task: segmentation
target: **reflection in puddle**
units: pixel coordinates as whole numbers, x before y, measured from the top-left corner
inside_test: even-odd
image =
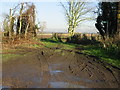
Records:
[[[12,87],[6,86],[0,86],[0,89],[5,88],[10,88]]]
[[[51,75],[56,74],[63,72],[64,71],[58,70],[53,70],[55,71],[50,71],[50,73]]]
[[[51,64],[49,67],[50,73],[51,75],[58,74],[64,71],[61,70],[57,70],[57,67],[61,65],[62,64]]]
[[[78,85],[70,83],[64,82],[50,82],[50,86],[53,88],[87,88],[84,86]]]
[[[58,79],[59,77],[60,76],[61,78],[66,77],[64,78],[68,79],[68,81],[71,80],[69,81],[73,81],[74,83],[74,81],[78,82],[82,81],[91,83],[92,82],[94,81],[88,79],[76,77],[75,76],[67,75],[67,73],[62,70],[60,70],[62,69],[58,67],[61,67],[61,64],[53,64],[49,66],[50,73],[53,77],[55,75]],[[68,82],[60,81],[50,81],[49,83],[52,88],[85,88],[87,87],[77,84],[75,84]],[[61,77],[59,74],[62,74],[60,73],[64,73],[65,76]],[[54,77],[50,79],[52,80],[56,79],[54,78]]]

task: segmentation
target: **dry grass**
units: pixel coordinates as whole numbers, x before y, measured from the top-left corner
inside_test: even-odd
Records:
[[[19,47],[34,48],[32,47],[36,48],[36,46],[39,46],[44,45],[36,38],[22,38],[20,39],[16,37],[12,38],[11,39],[7,37],[3,37],[2,40],[2,49],[3,51],[7,49],[9,50],[10,49],[15,49]]]

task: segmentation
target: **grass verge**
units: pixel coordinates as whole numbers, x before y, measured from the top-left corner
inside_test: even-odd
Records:
[[[111,49],[106,49],[102,48],[100,44],[92,45],[85,45],[77,44],[69,43],[59,42],[53,39],[44,39],[43,38],[42,43],[44,43],[45,47],[50,47],[48,48],[53,47],[58,47],[62,49],[75,50],[77,49],[75,48],[82,48],[80,50],[78,49],[76,50],[82,52],[88,55],[93,55],[98,57],[102,60],[100,61],[104,61],[112,65],[120,68],[120,57],[118,53],[114,49],[110,48]]]
[[[98,45],[97,46],[91,45],[86,45],[88,46],[84,46],[84,50],[81,52],[88,54],[89,55],[93,55],[99,57],[101,60],[106,62],[112,64],[112,65],[120,68],[120,57],[117,52],[117,51],[110,49],[112,48],[108,49],[105,49],[101,47]]]

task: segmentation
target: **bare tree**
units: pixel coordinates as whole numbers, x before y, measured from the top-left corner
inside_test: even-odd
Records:
[[[25,3],[21,3],[16,6],[15,7],[10,9],[10,13],[7,15],[6,16],[3,23],[4,28],[3,26],[5,33],[4,31],[4,35],[9,37],[13,36],[14,32],[15,30],[16,32],[16,36],[18,36],[20,40],[21,37],[25,37],[26,39],[27,35],[37,36],[36,35],[37,31],[36,33],[35,20],[35,16],[36,18],[35,13],[35,5],[33,3],[29,3],[23,2]],[[16,31],[14,27],[14,26],[16,25]]]
[[[19,11],[20,15],[19,19],[20,17],[19,21],[20,25],[19,28],[19,32],[18,30],[19,34],[19,38],[20,37],[22,25],[22,13],[24,5],[24,3],[21,3],[20,13]]]
[[[3,16],[5,16],[5,20],[4,18],[3,24],[4,36],[9,36],[9,24],[8,26],[9,19],[9,15],[7,14]]]
[[[14,29],[13,31],[14,25],[15,17],[13,12],[11,12],[15,10],[11,9],[10,10],[9,14],[6,14],[5,17],[3,24],[4,32],[5,32],[4,35],[7,36],[11,37],[14,33]]]
[[[35,5],[34,4],[22,3],[21,6],[18,18],[17,19],[17,34],[19,34],[23,36],[24,37],[26,37],[28,34],[29,32],[29,35],[36,36],[36,32],[37,34],[35,27]]]
[[[14,28],[13,30],[14,26],[15,17],[14,14],[11,12],[14,10],[10,9],[10,14],[9,18],[10,22],[9,31],[9,37],[13,36],[14,32]]]
[[[44,21],[45,22],[41,22],[40,25],[40,29],[43,34],[44,29],[46,29],[46,22]]]
[[[68,28],[68,34],[69,32],[70,36],[73,36],[76,28],[81,22],[92,18],[84,17],[85,13],[86,14],[92,10],[93,9],[87,9],[85,5],[86,5],[86,2],[79,2],[79,0],[68,0],[67,3],[68,4],[62,4],[64,3],[60,2],[65,11],[65,13],[69,27]]]

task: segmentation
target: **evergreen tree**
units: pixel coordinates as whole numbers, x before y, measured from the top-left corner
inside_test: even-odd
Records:
[[[97,22],[95,25],[99,32],[103,38],[105,41],[105,39],[110,37],[114,37],[115,34],[116,36],[117,30],[117,25],[118,17],[117,19],[118,11],[118,2],[102,2],[100,3],[99,4],[98,15],[97,19],[96,23]]]

